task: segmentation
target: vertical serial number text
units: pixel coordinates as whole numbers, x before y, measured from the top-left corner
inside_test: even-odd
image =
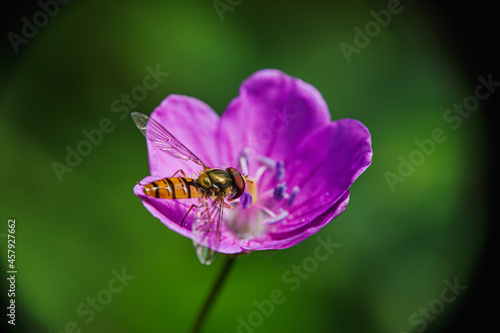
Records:
[[[8,219],[8,236],[7,247],[8,249],[7,254],[8,268],[7,272],[8,288],[7,296],[10,301],[8,302],[7,311],[8,323],[15,326],[16,303],[15,305],[16,276],[17,272],[16,265],[15,249],[16,243],[15,235],[16,219]]]

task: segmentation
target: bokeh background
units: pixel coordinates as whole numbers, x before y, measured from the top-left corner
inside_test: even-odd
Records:
[[[4,10],[0,88],[1,204],[0,245],[2,276],[6,275],[7,219],[16,219],[16,330],[22,332],[154,332],[187,332],[220,268],[222,259],[207,268],[197,262],[190,240],[172,232],[147,212],[131,188],[148,173],[146,145],[127,113],[134,110],[150,113],[169,93],[183,94],[199,98],[220,114],[235,96],[242,81],[259,69],[274,67],[314,85],[323,95],[334,118],[356,118],[371,130],[374,150],[373,163],[351,188],[351,202],[343,215],[299,246],[277,252],[253,253],[239,259],[205,327],[206,332],[441,332],[471,325],[479,329],[493,312],[481,301],[492,291],[484,281],[491,234],[488,224],[489,145],[487,108],[494,95],[456,129],[442,119],[445,111],[474,93],[478,76],[498,78],[488,61],[491,44],[480,44],[493,34],[487,8],[477,2],[469,7],[426,5],[419,1],[402,0],[388,25],[371,37],[369,44],[347,60],[339,46],[343,42],[354,45],[355,30],[374,20],[371,11],[387,10],[390,1],[219,1],[228,11],[219,13],[212,1],[73,1],[62,5],[16,53],[6,33],[22,34],[25,16],[30,22],[43,8],[35,1]],[[402,182],[389,186],[387,172],[397,174],[401,156],[406,160],[418,148],[414,141],[428,139],[435,128],[442,128],[447,138]],[[82,131],[96,129],[104,118],[109,118],[113,129],[59,180],[53,168],[54,161],[65,165],[68,146],[74,149],[85,137]],[[341,245],[292,291],[282,275],[313,254],[320,237]],[[142,84],[149,66],[170,74],[125,112],[114,113],[113,102]],[[281,290],[287,299],[259,322],[255,302],[268,301],[274,289]],[[438,306],[446,280],[469,287],[442,309]],[[114,271],[135,277],[107,300]],[[85,302],[98,296],[106,302],[92,318]],[[421,311],[429,306],[440,313],[427,318]],[[2,297],[8,300],[6,280],[2,279]],[[244,329],[241,320],[255,324]]]

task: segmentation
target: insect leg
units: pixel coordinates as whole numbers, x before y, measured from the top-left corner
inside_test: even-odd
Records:
[[[176,174],[180,172],[183,176],[184,177],[186,177],[186,175],[182,169],[180,169],[176,171],[170,178],[174,177]]]
[[[185,219],[189,213],[192,209],[194,207],[199,208],[203,205],[198,206],[194,204],[192,204],[184,216],[180,224],[181,228],[182,226],[182,225]]]
[[[206,199],[205,204],[205,209],[206,207],[207,215],[209,220],[210,226],[212,222],[211,220],[211,216],[208,203],[208,199]]]
[[[234,207],[230,205],[225,201],[222,203],[224,203],[224,207],[230,209],[234,209]]]

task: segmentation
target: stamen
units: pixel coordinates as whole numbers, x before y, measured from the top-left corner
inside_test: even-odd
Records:
[[[268,208],[262,205],[258,204],[259,205],[255,205],[259,208],[263,210],[261,211],[263,211],[268,215],[274,218],[275,216],[276,218],[276,214],[273,212]]]
[[[247,192],[245,192],[241,195],[240,200],[240,202],[242,206],[243,209],[247,209],[251,206],[253,199],[251,194]]]
[[[262,156],[258,155],[257,157],[256,155],[256,160],[260,162],[261,164],[266,165],[269,169],[273,170],[276,166],[276,161],[268,157],[264,156]]]
[[[283,180],[285,176],[285,168],[284,163],[282,160],[278,160],[276,164],[275,175],[276,173],[276,181],[279,182]]]
[[[269,219],[267,219],[263,222],[266,224],[274,224],[281,221],[286,218],[289,214],[289,212],[280,208],[280,210],[279,214],[272,217]]]
[[[265,224],[273,224],[281,221],[286,218],[289,214],[289,212],[280,208],[279,210],[279,214],[276,214],[268,208],[264,206],[260,205],[257,205],[258,208],[262,209],[262,211],[266,213],[269,217],[262,222]]]
[[[268,169],[267,165],[263,165],[259,167],[256,172],[255,179],[256,182],[260,182],[260,179],[262,176]]]
[[[273,188],[271,188],[260,194],[259,195],[259,200],[263,202],[266,201],[266,200],[274,197],[274,193],[275,189]],[[286,193],[285,196],[286,198]]]
[[[249,161],[248,154],[248,148],[243,148],[241,152],[240,151],[239,162],[239,166],[242,173],[243,174],[248,174],[248,159]]]
[[[281,201],[285,197],[286,191],[287,188],[286,183],[280,183],[282,184],[278,184],[274,189],[274,191],[273,195],[275,200],[277,201]]]
[[[290,206],[292,205],[297,195],[300,190],[300,187],[298,186],[294,186],[289,196],[287,201],[287,205]]]
[[[262,176],[266,171],[271,170],[275,171],[275,176],[276,182],[282,181],[285,176],[285,171],[284,162],[280,160],[281,161],[276,161],[268,157],[259,155],[255,158],[261,165],[257,170],[255,178],[259,181]]]

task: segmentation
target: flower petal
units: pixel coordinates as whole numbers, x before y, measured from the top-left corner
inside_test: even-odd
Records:
[[[158,177],[152,176],[147,176],[134,187],[134,192],[141,200],[143,204],[153,216],[157,218],[170,229],[185,236],[185,237],[192,238],[191,226],[193,219],[193,212],[187,215],[185,219],[182,227],[179,225],[192,203],[198,203],[196,199],[174,200],[158,199],[144,194],[143,189],[143,185],[150,183],[159,179]]]
[[[273,247],[281,249],[293,246],[301,242],[312,235],[317,233],[326,225],[339,216],[344,211],[348,204],[350,199],[350,194],[347,190],[340,199],[333,205],[320,215],[315,217],[310,223],[297,227],[289,225],[283,226],[280,227],[277,232],[270,231],[269,234],[272,239],[271,243]],[[302,219],[307,221],[309,217],[303,214]]]
[[[239,96],[232,101],[221,119],[221,140],[224,144],[223,158],[225,163],[234,163],[237,159],[238,155],[244,147],[248,148],[251,155],[262,155],[271,157],[277,160],[287,157],[291,148],[296,146],[306,137],[318,128],[330,122],[330,115],[326,104],[321,95],[313,86],[300,80],[289,76],[280,71],[267,69],[254,74],[242,84]],[[254,166],[250,165],[250,173],[254,172]]]
[[[371,146],[371,137],[367,128],[357,120],[349,119],[343,119],[324,126],[312,135],[298,147],[294,154],[285,162],[287,166],[287,176],[285,180],[290,187],[297,186],[301,189],[293,204],[291,211],[293,215],[304,215],[316,210],[319,215],[343,197],[346,192],[359,175],[371,164],[371,159],[373,154]]]
[[[157,121],[166,129],[174,135],[177,139],[202,160],[210,166],[215,166],[219,164],[217,151],[218,123],[220,118],[208,105],[194,98],[177,95],[170,95],[151,113],[151,118]],[[178,170],[182,169],[188,173],[188,176],[193,176],[192,173],[202,168],[193,163],[179,160],[158,150],[151,142],[148,142],[148,152],[151,175],[156,175],[162,177],[169,177]]]
[[[279,162],[283,170],[277,175],[269,172],[259,179],[259,194],[269,192],[279,181],[283,183],[283,197],[285,197],[285,185],[291,189],[300,189],[293,200],[275,201],[271,196],[259,204],[266,205],[271,202],[266,211],[251,206],[241,211],[228,212],[228,218],[222,227],[219,253],[236,253],[253,250],[283,249],[297,244],[318,231],[344,211],[349,201],[349,188],[355,180],[371,163],[372,153],[370,134],[364,125],[355,120],[347,119],[331,122],[327,106],[319,92],[309,84],[276,70],[264,70],[256,73],[244,82],[240,89],[240,95],[231,102],[225,114],[220,119],[210,107],[196,99],[184,96],[170,95],[155,110],[151,116],[168,130],[183,144],[209,166],[214,168],[236,166],[241,153],[246,148],[249,175],[254,175],[258,166],[256,156],[265,156]],[[194,214],[187,215],[181,228],[180,223],[191,205],[199,202],[195,199],[172,200],[158,199],[143,194],[143,185],[138,184],[133,190],[149,211],[170,229],[192,239],[193,235],[191,229]],[[152,175],[143,179],[141,184],[171,176],[176,170],[183,169],[187,176],[197,177],[201,168],[193,163],[178,160],[156,149],[152,143],[148,142],[148,153]],[[272,224],[261,223],[271,211],[287,213],[287,217]],[[293,201],[285,210],[282,206]],[[261,221],[253,226],[250,221]]]
[[[269,250],[284,249],[296,245],[322,229],[327,224],[340,215],[345,209],[349,201],[349,191],[346,191],[342,197],[332,206],[318,216],[315,216],[311,223],[300,226],[296,226],[286,220],[278,226],[278,224],[274,225],[262,239],[240,240],[238,245],[244,250]],[[305,216],[303,218],[309,221],[309,217]]]

